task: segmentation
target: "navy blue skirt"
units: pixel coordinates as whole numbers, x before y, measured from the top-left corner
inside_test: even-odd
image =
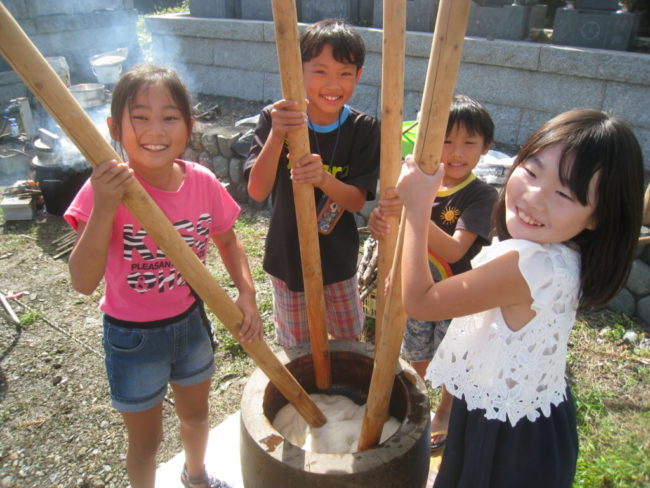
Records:
[[[552,406],[549,418],[541,415],[533,423],[524,417],[513,427],[507,422],[486,419],[484,409],[468,410],[465,400],[454,398],[451,412],[446,445],[439,471],[433,488],[522,488],[571,488],[575,474],[578,449],[575,409],[570,391],[567,386],[567,399],[557,406]]]

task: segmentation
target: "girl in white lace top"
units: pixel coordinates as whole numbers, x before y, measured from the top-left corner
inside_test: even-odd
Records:
[[[521,148],[494,210],[494,221],[498,238],[475,257],[472,270],[435,284],[427,270],[426,240],[431,205],[445,169],[441,167],[432,177],[421,173],[412,157],[408,157],[397,188],[405,207],[405,234],[402,258],[403,301],[408,315],[421,320],[454,319],[426,374],[435,387],[443,383],[454,397],[446,448],[435,487],[571,487],[574,476],[578,447],[574,408],[565,376],[565,361],[568,339],[578,309],[605,304],[621,288],[630,270],[641,221],[643,190],[643,163],[639,144],[625,122],[596,110],[574,110],[559,115],[540,127]]]

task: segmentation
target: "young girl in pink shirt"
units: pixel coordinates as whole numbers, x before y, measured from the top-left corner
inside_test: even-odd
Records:
[[[241,210],[213,174],[198,164],[179,160],[191,135],[192,121],[189,93],[174,71],[150,65],[141,65],[124,74],[115,86],[108,123],[112,138],[121,144],[128,157],[128,162],[107,161],[97,166],[66,212],[65,217],[79,234],[69,261],[73,287],[81,293],[91,295],[104,277],[105,290],[99,306],[103,312],[105,362],[113,406],[121,413],[128,431],[127,472],[133,488],[153,488],[155,484],[156,453],[162,438],[162,403],[169,382],[172,386],[186,459],[181,479],[186,488],[211,488],[228,486],[207,474],[203,463],[209,432],[208,397],[211,376],[215,368],[210,335],[201,314],[201,305],[187,283],[138,222],[120,202],[125,191],[135,178],[141,183],[200,259],[205,262],[210,238],[216,243],[223,262],[239,292],[237,303],[244,316],[239,340],[250,341],[262,334],[262,322],[256,306],[254,285],[243,249],[232,228]]]

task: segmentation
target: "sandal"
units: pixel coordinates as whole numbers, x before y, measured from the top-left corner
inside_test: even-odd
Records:
[[[181,475],[181,482],[185,488],[233,488],[228,484],[208,474],[204,468],[203,475],[196,477],[190,477],[187,472],[185,465]]]
[[[446,437],[442,440],[436,443],[435,443],[431,441],[430,446],[430,451],[433,451],[432,452],[441,448],[445,445],[446,441]],[[436,436],[447,435],[447,430],[437,430],[439,431],[435,431],[431,432],[430,437],[432,438]]]

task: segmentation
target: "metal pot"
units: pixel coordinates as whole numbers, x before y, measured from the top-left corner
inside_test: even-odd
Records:
[[[73,96],[78,100],[82,107],[86,108],[98,106],[104,104],[104,85],[97,83],[86,83],[73,85],[69,89]]]

